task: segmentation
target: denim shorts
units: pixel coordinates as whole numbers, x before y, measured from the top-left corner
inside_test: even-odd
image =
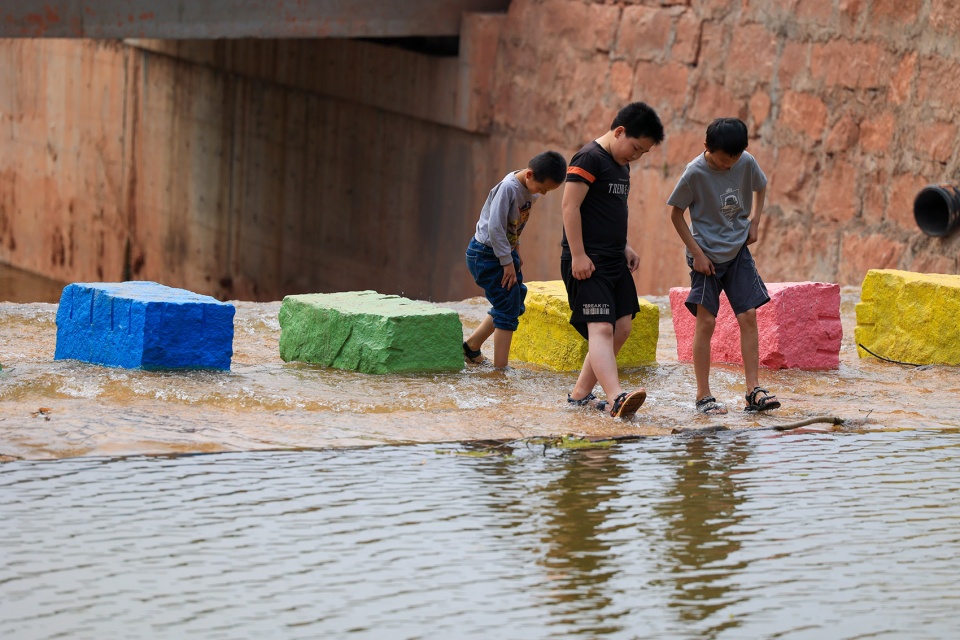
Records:
[[[522,276],[517,252],[513,250],[512,255],[518,283],[508,290],[502,286],[503,270],[499,260],[491,248],[479,242],[474,238],[470,242],[466,251],[467,266],[477,285],[483,288],[485,296],[492,306],[488,312],[492,317],[495,328],[512,331],[517,329],[519,316],[525,312],[524,302],[527,290],[526,286],[522,284]]]

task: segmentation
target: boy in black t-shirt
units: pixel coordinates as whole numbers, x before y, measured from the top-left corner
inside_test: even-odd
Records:
[[[644,402],[646,394],[643,388],[627,393],[620,386],[616,356],[630,334],[633,318],[640,309],[632,273],[639,266],[639,256],[627,243],[627,200],[630,186],[629,165],[664,140],[664,130],[658,115],[646,103],[634,102],[620,110],[606,133],[577,152],[569,163],[562,201],[563,228],[561,271],[572,313],[570,323],[589,341],[588,352],[573,392],[568,395],[568,402],[582,406],[591,405],[606,411],[607,402],[598,402],[592,392],[598,381],[610,403],[610,413],[613,417],[630,418]]]

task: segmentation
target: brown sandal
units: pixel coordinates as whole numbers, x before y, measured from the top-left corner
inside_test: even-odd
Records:
[[[624,392],[618,395],[613,402],[612,408],[610,413],[612,417],[616,418],[627,419],[631,418],[645,401],[646,395],[645,390],[641,389],[631,392]]]

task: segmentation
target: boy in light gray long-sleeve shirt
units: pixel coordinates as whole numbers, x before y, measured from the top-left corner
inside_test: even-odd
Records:
[[[687,262],[691,270],[691,290],[685,303],[696,319],[693,347],[693,359],[697,385],[696,410],[709,415],[725,414],[727,410],[710,392],[709,379],[712,338],[720,305],[720,292],[725,292],[739,325],[746,387],[746,411],[765,411],[782,406],[777,398],[758,385],[759,341],[756,309],[771,300],[747,246],[758,241],[767,180],[753,156],[746,152],[748,133],[746,125],[737,118],[717,118],[707,128],[704,152],[689,163],[668,200],[673,224],[687,248]],[[692,229],[687,227],[683,212],[689,207]]]
[[[521,260],[518,251],[520,235],[528,220],[532,206],[541,195],[558,188],[565,178],[566,162],[561,154],[549,150],[536,156],[528,164],[527,168],[509,173],[490,192],[483,206],[474,236],[469,243],[466,253],[467,265],[477,284],[484,289],[484,293],[492,307],[479,326],[463,344],[464,357],[468,363],[479,364],[485,360],[480,349],[487,337],[494,336],[494,367],[506,368],[513,332],[517,329],[519,316],[523,313],[526,288],[522,283]]]

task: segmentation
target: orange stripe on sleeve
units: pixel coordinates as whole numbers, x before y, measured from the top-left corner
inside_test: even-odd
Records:
[[[567,173],[577,175],[583,178],[592,184],[597,178],[589,172],[579,167],[572,166],[568,168]]]

